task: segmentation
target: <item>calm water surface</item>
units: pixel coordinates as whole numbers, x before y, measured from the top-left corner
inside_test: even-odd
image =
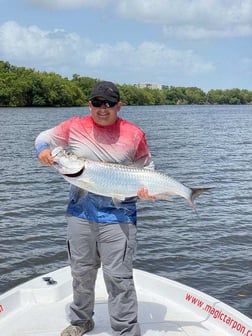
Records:
[[[183,199],[177,198],[172,202],[160,201],[154,202],[141,201],[138,205],[139,210],[138,229],[138,248],[135,267],[181,282],[203,291],[227,303],[252,318],[252,167],[252,106],[160,106],[158,107],[124,107],[120,115],[138,124],[145,131],[157,169],[166,173],[193,187],[201,186],[215,187],[210,193],[204,194],[196,201],[197,215]],[[0,289],[1,293],[31,278],[67,265],[67,257],[65,244],[66,230],[64,215],[68,193],[68,184],[50,167],[42,167],[36,160],[34,150],[34,140],[38,133],[74,115],[88,114],[88,108],[54,109],[11,109],[1,108],[0,113],[1,127],[0,198]]]

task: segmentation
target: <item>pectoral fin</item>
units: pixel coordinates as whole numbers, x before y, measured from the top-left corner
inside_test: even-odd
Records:
[[[82,187],[80,188],[86,189],[88,190],[89,188],[95,185],[96,184],[92,181],[83,179],[79,179],[78,184]]]

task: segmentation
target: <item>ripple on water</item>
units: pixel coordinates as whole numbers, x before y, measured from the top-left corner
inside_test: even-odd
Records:
[[[252,106],[162,106],[157,107],[125,107],[120,115],[140,125],[145,131],[157,169],[174,177],[192,187],[201,186],[214,187],[211,191],[200,196],[196,201],[197,214],[184,199],[177,198],[173,201],[139,202],[138,235],[138,249],[135,263],[135,267],[176,280],[203,291],[236,308],[252,318],[252,283],[251,279],[252,259],[251,213],[252,183],[251,158],[252,150],[251,132],[252,126]],[[35,158],[33,141],[38,133],[75,114],[89,113],[88,109],[43,109],[43,114],[41,109],[0,109],[0,117],[4,122],[5,127],[1,129],[1,151],[0,236],[0,293],[35,276],[67,265],[66,240],[66,225],[64,216],[69,186],[51,168],[41,167]]]

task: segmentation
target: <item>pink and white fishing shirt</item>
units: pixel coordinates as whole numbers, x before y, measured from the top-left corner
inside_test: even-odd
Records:
[[[133,164],[140,167],[148,166],[151,162],[151,155],[146,140],[144,132],[135,125],[127,121],[120,118],[112,125],[108,126],[101,126],[96,124],[91,115],[82,117],[74,117],[61,123],[55,127],[40,133],[35,141],[35,145],[37,156],[43,150],[48,148],[52,149],[58,146],[69,147],[78,156],[87,158],[93,160],[97,160],[105,162],[118,163],[128,165]],[[115,206],[111,198],[85,192],[74,186],[70,187],[70,201],[67,210],[68,214],[92,221],[106,223],[123,223],[136,222],[136,198],[130,198]]]

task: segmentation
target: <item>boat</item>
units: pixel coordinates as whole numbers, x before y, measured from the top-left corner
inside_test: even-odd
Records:
[[[140,270],[134,269],[134,277],[139,303],[139,320],[143,336],[225,336],[252,336],[252,320],[228,305],[202,292],[172,280]],[[61,331],[69,324],[69,306],[72,300],[72,280],[69,265],[57,270],[35,278],[15,287],[0,295],[0,328],[2,336],[59,336]],[[107,308],[107,295],[101,269],[99,270],[96,284],[95,319],[95,328],[86,335],[108,336],[112,335]]]

